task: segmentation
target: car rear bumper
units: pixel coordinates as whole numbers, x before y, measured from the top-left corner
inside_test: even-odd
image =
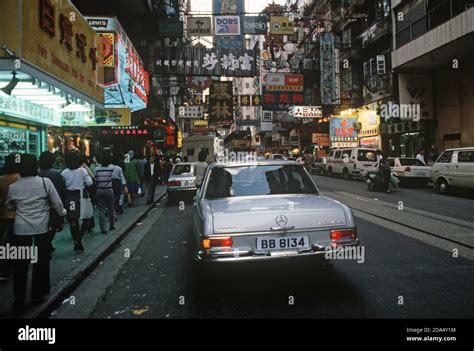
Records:
[[[234,250],[231,249],[225,252],[221,251],[216,253],[210,253],[209,251],[201,249],[194,252],[194,260],[200,262],[213,263],[236,262],[254,261],[277,260],[303,258],[307,258],[313,256],[320,256],[324,257],[329,251],[327,250],[332,247],[324,246],[319,246],[313,245],[312,248],[304,251],[282,251],[265,254],[258,254],[254,252]],[[350,243],[339,245],[333,248],[343,255],[343,251],[353,250],[354,247],[360,246],[360,242],[358,239]]]
[[[169,192],[178,193],[192,193],[197,191],[197,188],[195,187],[185,188],[179,187],[174,188],[169,186],[167,190],[169,194]]]

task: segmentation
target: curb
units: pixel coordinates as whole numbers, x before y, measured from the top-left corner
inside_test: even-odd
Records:
[[[26,313],[20,316],[10,318],[27,319],[46,319],[70,294],[110,253],[114,251],[117,245],[131,232],[138,222],[142,220],[161,199],[165,197],[167,193],[166,188],[163,193],[158,195],[158,199],[146,207],[144,211],[131,218],[130,224],[124,227],[120,233],[116,233],[113,239],[106,241],[100,246],[93,251],[98,251],[87,258],[73,270],[70,274],[66,276],[57,284],[53,287],[46,301],[40,305],[31,309]]]

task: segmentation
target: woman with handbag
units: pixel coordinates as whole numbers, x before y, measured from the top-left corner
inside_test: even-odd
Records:
[[[40,170],[37,174],[41,177],[50,179],[59,195],[64,206],[65,205],[67,190],[63,179],[60,172],[52,168],[55,162],[55,157],[50,151],[46,151],[41,153],[39,160],[39,166]],[[50,215],[50,221],[52,225],[51,236],[51,240],[53,240],[55,236],[56,232],[62,231],[64,224],[62,216],[59,218],[55,216],[53,211]],[[51,251],[53,252],[55,249],[51,243]]]
[[[92,186],[93,182],[86,169],[82,168],[82,156],[77,152],[68,152],[65,157],[66,169],[61,173],[65,183],[67,191],[66,198],[66,204],[67,216],[70,227],[71,234],[74,242],[74,251],[85,251],[82,242],[82,237],[88,229],[90,224],[90,219],[93,215],[92,206],[86,187]],[[81,218],[83,222],[81,227],[80,223]]]
[[[41,303],[45,295],[49,294],[50,284],[50,273],[49,269],[50,253],[50,221],[49,210],[51,205],[58,215],[64,216],[66,212],[62,202],[50,179],[37,177],[38,163],[34,155],[22,154],[19,159],[19,167],[21,178],[9,186],[6,204],[9,209],[17,211],[14,223],[14,237],[11,243],[24,253],[28,252],[30,257],[21,257],[15,261],[13,272],[14,282],[13,286],[15,301],[12,310],[15,314],[23,312],[27,287],[28,271],[30,260],[34,263],[31,295],[34,304]]]

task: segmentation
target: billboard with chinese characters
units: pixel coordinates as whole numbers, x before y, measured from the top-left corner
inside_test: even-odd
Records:
[[[49,0],[23,1],[8,0],[10,1],[1,1],[0,10],[1,35],[0,43],[19,55],[22,59],[81,92],[98,103],[103,104],[103,90],[97,85],[98,75],[98,56],[97,52],[98,42],[94,31],[85,19],[69,1]],[[19,18],[24,18],[20,22]]]
[[[159,75],[212,76],[254,77],[256,73],[256,66],[255,53],[253,50],[237,49],[227,49],[196,47],[168,47],[157,52],[155,62],[155,73]]]
[[[333,147],[335,142],[338,146],[343,147],[340,145],[351,145],[355,143],[355,146],[357,146],[358,142],[357,121],[358,122],[356,117],[351,117],[347,118],[331,118],[330,123],[330,140]]]
[[[302,92],[304,85],[304,76],[301,74],[296,74],[274,73],[269,73],[264,75],[263,81],[267,91],[295,91]]]
[[[321,118],[322,116],[322,106],[292,106],[290,109],[290,115],[294,116],[296,118]]]
[[[282,16],[270,16],[270,34],[275,35],[292,35],[295,33],[294,30],[294,23],[288,17]]]
[[[300,92],[283,92],[267,91],[265,87],[263,87],[262,92],[262,105],[265,110],[283,110],[288,111],[289,106],[298,105],[304,105],[305,101],[304,93]]]
[[[149,77],[144,68],[143,63],[132,43],[123,29],[116,17],[86,17],[88,21],[98,33],[98,37],[104,40],[100,46],[101,56],[107,56],[106,53],[112,48],[115,50],[112,58],[114,64],[109,67],[103,68],[101,75],[101,84],[104,88],[105,92],[105,107],[121,108],[126,107],[130,108],[132,112],[146,108],[148,100],[149,88]],[[114,28],[114,33],[105,32],[103,26],[106,23],[102,21],[107,21],[107,28]],[[114,42],[113,45],[106,42],[113,38]],[[108,37],[111,33],[114,37]]]
[[[328,32],[322,35],[320,39],[320,69],[322,73],[321,76],[321,101],[323,105],[336,104],[338,96],[336,78],[336,63],[335,40],[334,33]]]
[[[231,121],[233,120],[233,105],[232,101],[233,91],[233,81],[216,81],[212,83],[210,88],[209,99],[209,118],[212,122]]]

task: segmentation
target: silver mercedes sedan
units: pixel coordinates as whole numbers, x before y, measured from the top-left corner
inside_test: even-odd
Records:
[[[195,260],[203,262],[245,261],[323,255],[330,250],[344,250],[359,245],[357,230],[351,210],[337,201],[321,195],[312,179],[304,168],[297,162],[279,160],[277,161],[259,161],[252,163],[215,163],[208,167],[201,187],[197,192],[194,204],[193,229],[196,245],[194,256]]]

